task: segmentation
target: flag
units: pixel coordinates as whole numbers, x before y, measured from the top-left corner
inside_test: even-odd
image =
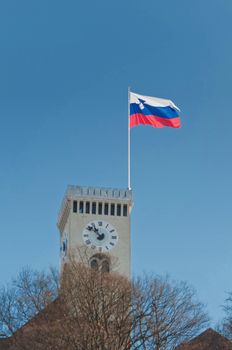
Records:
[[[165,127],[166,126],[176,128],[180,128],[179,108],[170,100],[140,95],[136,93],[130,92],[130,128],[141,124],[144,125],[150,125],[157,128]]]

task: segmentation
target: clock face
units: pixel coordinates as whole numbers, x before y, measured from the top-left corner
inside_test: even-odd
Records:
[[[83,231],[82,235],[84,242],[87,246],[100,252],[106,252],[110,250],[115,247],[118,241],[118,235],[116,229],[110,224],[104,221],[92,221],[86,225],[86,226]]]
[[[62,239],[60,250],[61,254],[61,255],[63,259],[67,256],[68,244],[68,236],[66,232],[64,235],[63,241]]]

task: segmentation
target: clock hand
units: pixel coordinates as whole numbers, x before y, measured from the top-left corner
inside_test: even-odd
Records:
[[[94,232],[98,232],[100,230],[97,229],[95,224],[93,222],[92,224]]]
[[[94,231],[97,235],[97,239],[99,240],[103,240],[105,236],[105,234],[103,233],[99,233],[99,229],[97,229],[95,224],[93,222],[91,225],[87,226],[87,229],[90,231]]]
[[[105,234],[103,233],[101,234],[99,234],[98,239],[99,240],[103,240],[105,236]]]
[[[87,228],[89,231],[93,231],[97,233],[98,233],[99,230],[97,229],[94,223],[92,223],[92,225],[87,226]]]
[[[100,236],[99,229],[97,229],[95,224],[94,223],[92,224],[94,232],[97,233],[98,236]]]
[[[97,229],[95,224],[93,222],[93,229],[94,231],[97,235],[97,239],[99,240],[103,240],[105,236],[105,234],[104,233],[100,233],[99,230],[100,229]]]
[[[93,222],[92,225],[87,226],[87,228],[89,231],[93,231],[97,234],[98,238],[103,239],[101,237],[105,236],[103,235],[105,234],[100,234],[99,232],[99,228],[98,230]]]
[[[103,235],[101,234],[100,234],[98,229],[95,228],[94,232],[96,233],[98,237],[96,238],[99,238]]]

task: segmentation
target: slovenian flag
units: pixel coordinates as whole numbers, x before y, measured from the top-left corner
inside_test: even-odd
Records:
[[[130,128],[141,124],[144,125],[150,125],[154,127],[159,128],[167,126],[167,127],[180,128],[179,108],[170,100],[153,97],[145,96],[130,92]]]

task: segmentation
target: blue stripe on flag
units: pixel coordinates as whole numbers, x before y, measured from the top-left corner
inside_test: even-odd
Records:
[[[151,115],[163,118],[175,118],[179,116],[178,111],[173,108],[169,107],[171,106],[163,107],[157,107],[149,105],[145,103],[142,104],[144,108],[140,108],[139,104],[135,103],[131,103],[130,106],[130,115],[141,113],[146,116]]]

